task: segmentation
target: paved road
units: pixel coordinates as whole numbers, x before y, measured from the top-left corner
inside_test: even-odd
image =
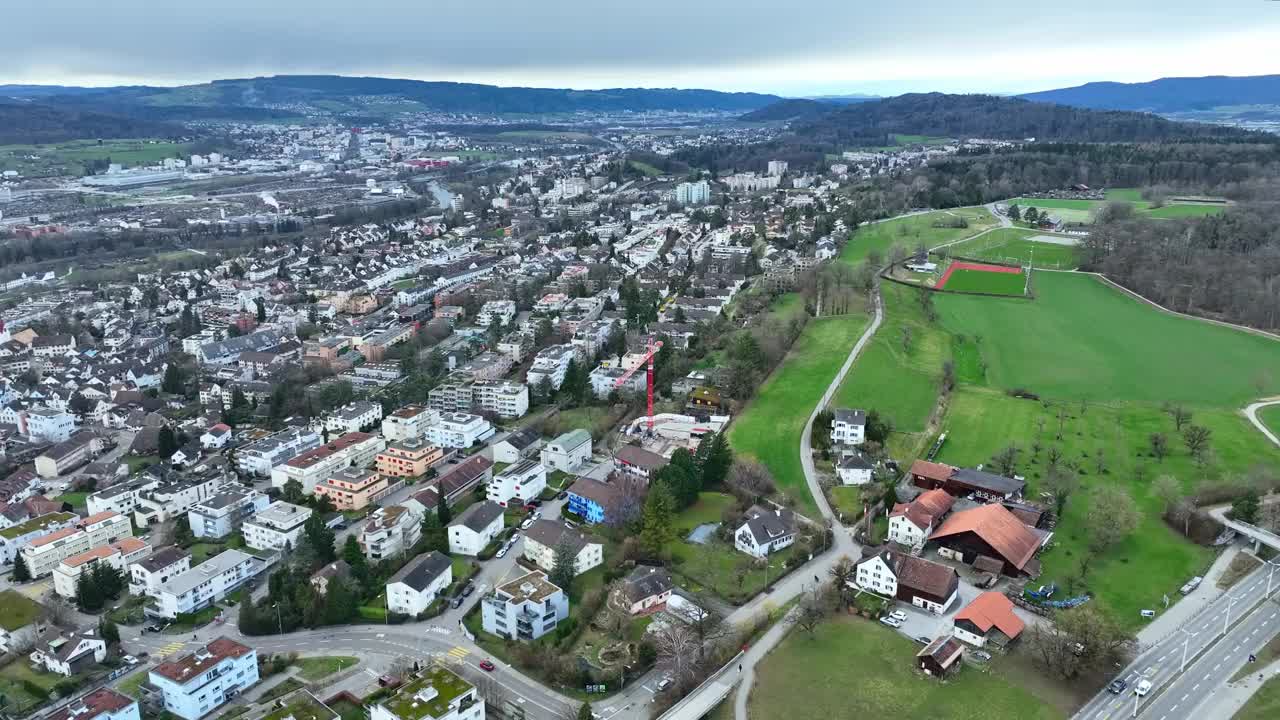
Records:
[[[1150,680],[1154,686],[1148,697],[1139,700],[1139,711],[1146,718],[1146,707],[1160,707],[1169,720],[1187,716],[1188,705],[1180,697],[1185,693],[1199,694],[1202,699],[1235,671],[1247,656],[1280,631],[1275,602],[1266,598],[1270,569],[1264,565],[1208,604],[1182,626],[1141,651],[1138,657],[1117,675],[1129,681],[1130,690],[1118,696],[1102,690],[1073,716],[1078,720],[1108,720],[1132,714],[1134,697],[1131,690],[1142,677]],[[1206,670],[1200,663],[1199,657],[1214,658]],[[1280,587],[1280,581],[1272,586],[1272,596]],[[1185,712],[1173,715],[1176,704]],[[1157,713],[1150,716],[1160,720],[1163,714]],[[1184,649],[1187,665],[1184,673],[1183,665]],[[1172,703],[1161,699],[1167,697],[1175,697]]]
[[[1247,419],[1265,436],[1275,445],[1280,446],[1280,438],[1259,418],[1258,413],[1263,407],[1274,406],[1280,405],[1280,398],[1276,398],[1253,403],[1247,406],[1244,410]]]

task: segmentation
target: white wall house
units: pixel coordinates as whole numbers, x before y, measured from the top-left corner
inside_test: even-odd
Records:
[[[770,554],[790,546],[794,543],[796,536],[794,516],[790,510],[767,508],[752,506],[745,515],[742,523],[735,532],[735,547],[740,551],[759,558],[766,557]]]
[[[228,487],[215,495],[192,506],[188,513],[188,521],[194,537],[220,539],[229,536],[238,529],[246,518],[267,507],[271,501],[266,495],[252,488],[238,487]]]
[[[259,560],[238,550],[230,549],[210,558],[201,564],[177,575],[159,586],[155,594],[157,609],[148,608],[148,612],[164,618],[176,618],[179,614],[195,612],[220,600],[253,578],[262,568]]]
[[[297,548],[305,525],[313,513],[313,509],[281,501],[276,501],[253,515],[242,525],[242,535],[248,547],[259,550],[283,550]]]
[[[847,453],[840,457],[835,464],[836,473],[842,484],[849,486],[865,485],[871,483],[873,479],[873,464],[864,456],[860,453]]]
[[[395,695],[369,707],[369,720],[485,720],[485,702],[473,686],[443,666],[435,665],[429,667],[397,689]]]
[[[504,527],[504,508],[496,503],[487,501],[472,505],[450,523],[447,529],[449,542],[449,548],[451,553],[473,556],[479,555],[487,545],[500,535]]]
[[[838,444],[859,445],[865,443],[866,413],[861,410],[842,408],[835,410],[831,433],[831,441]]]
[[[562,589],[549,581],[542,570],[531,572],[500,585],[481,600],[482,616],[482,627],[488,633],[513,640],[524,641],[534,640],[554,630],[559,622],[567,618],[569,611],[569,601]]]
[[[409,616],[417,616],[426,611],[431,605],[452,582],[452,560],[436,550],[416,558],[391,577],[386,586],[387,609],[391,612]]]
[[[186,720],[198,720],[258,682],[259,677],[256,652],[251,648],[222,636],[193,653],[172,661],[162,663],[148,672],[149,683],[157,688],[163,698],[164,709]]]
[[[571,473],[590,460],[592,449],[592,441],[590,433],[585,430],[577,429],[563,434],[552,440],[542,449],[540,457],[542,464],[551,469]]]
[[[547,572],[553,571],[556,563],[555,554],[561,543],[568,543],[574,553],[575,561],[574,575],[581,574],[603,563],[603,543],[588,537],[577,530],[567,528],[561,523],[545,519],[539,519],[524,532],[523,556]]]
[[[145,595],[154,597],[160,586],[179,574],[190,569],[191,563],[191,554],[175,546],[168,546],[155,551],[151,555],[129,565],[130,593],[136,595]]]
[[[487,499],[503,507],[523,506],[530,500],[538,497],[547,486],[547,469],[537,460],[524,460],[506,468],[492,478],[487,487]]]
[[[46,716],[45,720],[140,720],[141,716],[138,702],[108,687],[101,687],[76,699],[54,712]]]
[[[431,443],[441,447],[456,448],[461,449],[470,447],[476,443],[486,440],[494,435],[496,431],[490,422],[481,416],[457,412],[453,413],[441,413],[437,422],[427,428],[425,437]]]

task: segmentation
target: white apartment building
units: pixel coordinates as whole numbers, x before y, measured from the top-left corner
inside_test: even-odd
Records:
[[[359,542],[367,558],[374,562],[403,554],[411,550],[421,537],[421,517],[406,507],[397,505],[378,508],[373,512],[362,531]]]
[[[53,571],[54,587],[56,593],[66,598],[75,598],[79,579],[85,572],[91,572],[99,563],[105,563],[123,572],[130,564],[144,559],[151,553],[152,547],[138,538],[127,537],[113,543],[97,547],[85,552],[63,559]]]
[[[533,386],[545,381],[549,381],[552,388],[558,390],[562,385],[570,363],[577,356],[575,348],[572,344],[551,345],[539,351],[526,374],[526,384]]]
[[[51,574],[63,559],[85,552],[95,547],[108,544],[132,535],[132,524],[128,517],[117,513],[107,512],[91,515],[78,521],[74,525],[43,536],[24,546],[20,551],[32,577],[39,578]]]
[[[774,160],[769,161],[767,169],[770,176],[781,176],[787,172],[789,165],[787,161]]]
[[[542,450],[540,456],[542,464],[548,468],[569,473],[573,473],[582,465],[589,461],[592,453],[592,437],[586,430],[578,429],[565,433],[550,441]]]
[[[166,546],[129,566],[130,594],[154,596],[161,585],[167,582],[173,577],[190,569],[191,565],[191,554],[175,546]]]
[[[555,557],[557,547],[562,543],[568,543],[575,554],[575,575],[581,574],[603,563],[603,544],[574,529],[567,528],[561,523],[545,519],[539,519],[524,532],[523,556],[547,572],[554,570],[556,562]]]
[[[283,501],[276,501],[258,512],[243,523],[242,532],[246,545],[250,548],[260,550],[285,550],[298,547],[304,526],[313,513],[311,508],[300,506]]]
[[[246,518],[267,507],[271,501],[266,495],[252,488],[238,487],[227,487],[215,495],[192,506],[187,515],[192,533],[195,537],[219,539],[229,536],[239,528]]]
[[[33,408],[21,414],[20,431],[25,430],[25,434],[33,438],[52,443],[61,443],[69,439],[76,429],[75,416],[71,413],[45,408]]]
[[[133,520],[138,527],[146,527],[158,522],[163,522],[186,513],[196,504],[212,497],[228,485],[228,477],[215,473],[210,475],[183,479],[176,482],[156,487],[140,499],[133,513]]]
[[[516,314],[516,305],[514,301],[508,300],[496,300],[485,302],[476,316],[476,324],[482,327],[488,327],[494,324],[501,326],[510,325]]]
[[[381,436],[360,432],[352,432],[303,453],[274,468],[271,473],[273,487],[282,488],[291,480],[299,481],[304,493],[313,494],[315,486],[326,478],[350,467],[361,469],[367,468],[386,447],[386,440]]]
[[[127,515],[132,514],[146,494],[160,486],[160,481],[151,475],[143,474],[139,478],[95,492],[88,496],[86,500],[88,512],[92,514],[111,511]]]
[[[432,665],[400,687],[392,697],[373,705],[369,709],[369,720],[485,720],[485,703],[473,686],[442,665]]]
[[[840,408],[835,411],[830,436],[832,441],[837,444],[860,445],[865,441],[866,415],[864,411],[854,409]]]
[[[243,447],[236,451],[236,466],[241,472],[258,476],[271,476],[272,468],[301,453],[319,446],[322,440],[319,433],[308,428],[289,428]]]
[[[503,507],[512,506],[523,506],[530,500],[538,497],[547,486],[547,470],[541,463],[535,460],[527,459],[513,464],[494,476],[488,485],[486,495],[488,500]]]
[[[324,419],[322,427],[330,433],[351,433],[374,427],[383,419],[383,411],[380,403],[360,400],[353,402],[336,410]]]
[[[444,383],[429,391],[429,403],[431,408],[443,413],[454,412],[467,412],[473,409],[494,413],[503,418],[520,418],[528,412],[529,404],[529,390],[526,384],[501,380],[469,380],[464,382]]]
[[[414,559],[389,579],[386,585],[387,610],[390,612],[413,617],[425,612],[440,595],[452,583],[452,561],[448,556],[435,550]]]
[[[428,428],[425,439],[429,442],[440,447],[465,449],[494,435],[496,431],[490,422],[481,416],[464,413],[440,413],[438,422]]]
[[[66,528],[73,527],[79,518],[74,513],[59,512],[41,515],[16,525],[0,530],[0,562],[7,564],[12,562],[19,550],[38,538],[45,536]]]
[[[542,570],[533,571],[499,586],[481,599],[482,617],[482,626],[487,633],[514,640],[526,641],[536,639],[554,630],[558,623],[568,617],[569,601],[562,589],[549,581]]]
[[[175,661],[162,663],[149,671],[148,680],[162,695],[165,710],[186,720],[199,720],[221,705],[235,697],[259,681],[256,650],[222,636],[205,647]]]
[[[472,505],[450,523],[447,529],[450,552],[470,556],[477,556],[492,542],[500,536],[504,527],[504,508],[496,503],[486,501]]]
[[[710,199],[710,186],[707,181],[703,180],[694,183],[686,182],[676,185],[674,197],[676,203],[685,206],[706,204]]]
[[[239,550],[229,549],[184,572],[180,573],[158,587],[155,596],[159,608],[154,611],[148,608],[148,612],[164,618],[176,618],[179,614],[195,612],[218,601],[254,577],[260,570],[259,560]]]
[[[407,440],[421,439],[426,435],[428,428],[436,422],[439,413],[425,406],[415,405],[410,405],[399,409],[386,416],[382,422],[382,433],[388,442],[401,442]]]
[[[102,687],[76,699],[47,716],[45,720],[141,720],[139,704],[135,700],[107,687]]]

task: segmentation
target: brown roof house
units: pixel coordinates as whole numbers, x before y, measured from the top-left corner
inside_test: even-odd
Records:
[[[1003,647],[1019,637],[1025,628],[1025,623],[1015,614],[1013,602],[1002,593],[988,591],[979,595],[953,618],[955,637],[977,647],[983,647],[989,642],[998,647]]]
[[[675,586],[670,574],[665,568],[639,565],[625,578],[610,600],[618,606],[625,608],[632,615],[648,614],[663,609],[671,596]]]
[[[951,509],[955,499],[943,489],[935,489],[924,492],[910,503],[897,503],[889,514],[888,540],[908,548],[921,548],[929,536]]]
[[[856,567],[855,582],[859,588],[887,597],[892,597],[937,614],[943,614],[958,599],[959,579],[958,574],[952,567],[888,549],[872,549]]]
[[[917,653],[916,658],[917,668],[923,671],[927,675],[941,679],[950,676],[960,668],[965,649],[963,644],[954,637],[945,635],[935,639]]]
[[[1032,530],[1002,505],[992,504],[954,513],[930,536],[930,541],[939,544],[939,555],[970,564],[983,557],[999,560],[1003,574],[1014,577],[1026,575],[1033,577],[1039,575],[1040,563],[1034,556],[1052,536],[1051,532]],[[994,567],[993,563],[983,560],[982,565]]]

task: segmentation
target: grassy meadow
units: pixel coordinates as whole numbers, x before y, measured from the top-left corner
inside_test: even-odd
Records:
[[[1079,264],[1079,250],[1074,246],[1037,241],[1030,238],[1043,234],[1037,231],[1019,228],[1000,228],[973,239],[947,247],[944,251],[951,256],[1024,265],[1034,262],[1034,268],[1057,269],[1075,269]]]
[[[873,251],[886,259],[892,246],[898,245],[912,253],[921,243],[929,248],[967,238],[987,229],[996,227],[1000,223],[984,208],[979,207],[930,212],[890,221],[860,226],[854,233],[842,251],[839,261],[851,264],[862,263]],[[963,217],[968,223],[968,227],[960,228],[934,227],[935,223],[953,220],[957,217]]]
[[[938,289],[961,293],[979,293],[1022,297],[1024,294],[1026,279],[1022,273],[1009,273],[985,270],[967,269],[958,269],[951,272],[944,286]]]

